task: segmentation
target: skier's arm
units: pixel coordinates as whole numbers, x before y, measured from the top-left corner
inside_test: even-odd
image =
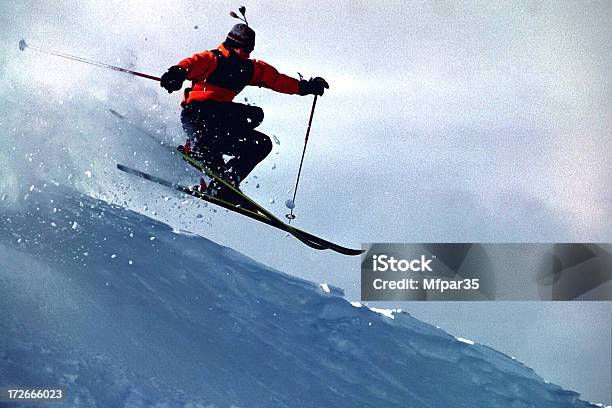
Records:
[[[181,89],[185,79],[194,80],[202,80],[207,78],[217,65],[217,58],[209,51],[205,51],[201,53],[196,54],[181,61],[176,65],[169,68],[167,72],[162,75],[160,81],[160,85],[170,93]]]
[[[185,70],[187,79],[192,80],[200,80],[205,79],[213,72],[217,65],[217,59],[213,53],[209,51],[204,51],[182,60],[177,65]]]
[[[298,94],[300,89],[299,86],[299,81],[296,79],[280,73],[272,66],[262,61],[257,60],[253,60],[254,72],[249,85],[259,86],[271,89],[277,92],[289,94]]]
[[[325,89],[330,87],[322,77],[311,78],[310,80],[298,80],[280,73],[273,67],[262,61],[253,60],[254,68],[254,73],[249,85],[253,85],[268,88],[281,93],[305,95],[323,95]]]

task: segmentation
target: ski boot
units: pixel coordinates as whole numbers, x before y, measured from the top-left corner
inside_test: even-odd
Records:
[[[205,163],[206,161],[206,154],[198,149],[197,150],[190,140],[186,140],[184,144],[178,146],[178,150],[182,153],[200,162]]]
[[[194,191],[201,193],[208,194],[208,188],[209,186],[204,178],[200,178],[200,183],[191,187],[191,190]]]
[[[257,207],[251,204],[241,196],[234,191],[230,188],[217,180],[213,180],[208,187],[207,194],[228,202],[232,203],[239,207],[247,209],[254,212],[258,211]],[[231,178],[226,178],[224,179],[236,189],[241,192],[239,184]]]
[[[227,201],[234,202],[238,198],[239,198],[233,190],[224,184],[217,180],[212,180],[210,184],[207,187],[206,193],[217,198]],[[233,180],[229,179],[225,179],[226,182],[231,185],[235,188],[239,190],[239,186]]]

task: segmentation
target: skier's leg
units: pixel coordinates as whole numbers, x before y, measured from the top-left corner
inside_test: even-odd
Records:
[[[225,165],[224,177],[237,186],[255,166],[270,152],[272,145],[268,137],[253,130],[257,126],[263,121],[264,113],[262,109],[258,107],[231,102],[219,103],[217,113],[218,123],[222,124],[221,135],[218,141],[217,150],[232,157]]]
[[[238,138],[232,149],[233,158],[226,163],[226,171],[239,183],[246,178],[255,167],[259,163],[265,159],[271,151],[273,146],[270,137],[258,131],[252,130]]]
[[[202,117],[202,112],[196,104],[185,104],[181,112],[181,121],[183,129],[187,137],[189,143],[193,146],[198,146],[206,130],[205,120]]]
[[[260,107],[231,102],[226,104],[223,108],[227,116],[226,123],[232,127],[232,129],[247,129],[249,130],[254,129],[261,124],[264,118],[264,112]]]
[[[223,151],[223,147],[221,143],[224,131],[218,121],[219,111],[218,104],[202,102],[200,103],[193,103],[184,107],[181,116],[181,121],[189,142],[193,150],[193,156],[207,165],[212,170],[218,172],[222,172],[224,163],[222,157]]]

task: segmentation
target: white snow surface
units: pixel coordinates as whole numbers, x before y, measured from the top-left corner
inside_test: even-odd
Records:
[[[66,388],[67,399],[53,407],[271,407],[483,407],[542,408],[593,407],[575,393],[547,383],[531,369],[505,355],[480,344],[468,344],[403,312],[394,312],[391,319],[364,307],[354,307],[338,290],[322,291],[319,285],[271,269],[236,252],[196,235],[184,232],[137,213],[81,195],[67,188],[49,185],[33,191],[18,205],[0,209],[0,386],[46,386]]]

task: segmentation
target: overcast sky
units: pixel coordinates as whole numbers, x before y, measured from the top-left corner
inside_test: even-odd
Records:
[[[317,106],[296,205],[296,225],[343,244],[357,246],[363,242],[555,242],[592,241],[611,242],[611,82],[612,7],[609,1],[379,1],[311,2],[246,1],[248,21],[258,34],[254,56],[290,75],[324,76],[332,86]],[[3,81],[0,153],[0,186],[10,202],[38,179],[52,179],[77,186],[81,191],[123,204],[236,249],[270,266],[302,277],[343,287],[351,300],[359,297],[359,260],[316,251],[259,224],[181,200],[162,200],[171,192],[118,175],[113,166],[118,161],[186,182],[193,180],[180,162],[115,120],[106,110],[111,107],[167,140],[182,142],[177,93],[168,96],[156,83],[27,51],[20,53],[14,43],[25,37],[30,43],[158,75],[187,55],[217,46],[235,22],[227,13],[243,3],[188,1],[167,2],[111,1],[35,1],[3,2],[0,8],[0,74]],[[584,393],[588,399],[610,402],[610,308],[605,304],[464,304],[458,307],[432,303],[399,306],[456,334],[479,341],[516,356],[547,379]],[[253,87],[239,96],[262,107],[267,115],[259,130],[279,138],[270,157],[258,167],[243,189],[282,217],[294,184],[312,97],[285,96]],[[582,353],[596,336],[606,359]],[[598,360],[598,373],[589,369]],[[572,335],[560,339],[558,330]]]

